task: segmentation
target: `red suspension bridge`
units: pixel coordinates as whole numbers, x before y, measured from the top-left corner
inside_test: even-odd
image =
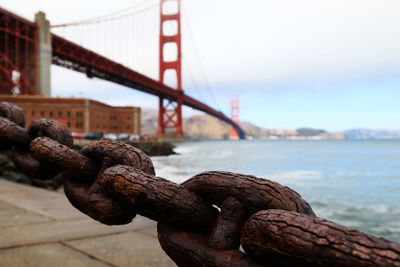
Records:
[[[230,124],[237,133],[240,138],[244,138],[245,133],[235,121],[201,101],[189,95],[183,90],[182,79],[181,34],[181,7],[180,0],[160,0],[160,2],[139,8],[132,7],[95,18],[64,24],[51,26],[43,12],[36,13],[35,22],[29,21],[4,9],[0,8],[0,93],[11,94],[39,94],[50,95],[50,65],[53,64],[86,74],[90,78],[94,77],[115,83],[159,97],[158,135],[162,136],[171,131],[176,136],[183,136],[182,121],[182,104],[204,112]],[[100,30],[99,25],[106,27],[114,21],[121,21],[121,25],[129,25],[128,19],[142,12],[155,8],[160,6],[159,61],[159,77],[158,81],[134,70],[141,66],[129,66],[129,60],[132,56],[128,52],[124,56],[123,49],[119,49],[124,60],[115,60],[94,49],[85,48],[86,44],[78,44],[58,35],[51,33],[49,28],[62,29],[92,25],[91,33],[83,35],[99,34]],[[176,86],[170,86],[166,84],[166,74],[171,71],[175,72]],[[167,59],[168,50],[165,49],[172,44],[175,50],[175,59]],[[172,13],[165,12],[165,6],[174,1],[177,9]],[[167,33],[166,27],[169,23],[176,26],[173,34]],[[96,44],[106,50],[105,41]],[[124,42],[125,47],[130,46]],[[125,40],[130,40],[128,35]]]

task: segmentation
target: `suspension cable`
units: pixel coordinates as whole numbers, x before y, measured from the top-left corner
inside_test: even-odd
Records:
[[[189,76],[193,83],[194,87],[196,90],[200,98],[204,103],[205,101],[205,100],[202,95],[201,93],[201,89],[200,91],[199,88],[197,84],[191,71],[188,63],[185,59],[185,58],[182,53],[182,55],[183,63],[185,64],[187,72],[188,72]]]
[[[181,7],[184,9],[183,15],[184,19],[189,31],[189,36],[192,42],[194,50],[195,50],[195,54],[198,59],[200,67],[201,72],[207,89],[210,93],[218,109],[221,110],[221,109],[217,100],[216,99],[214,94],[209,85],[209,83],[204,70],[204,66],[203,65],[197,48],[190,25],[189,21],[186,16],[185,14],[186,12],[184,6]]]
[[[88,19],[73,22],[55,25],[50,26],[51,28],[64,27],[81,25],[86,24],[90,24],[107,22],[120,19],[147,11],[159,5],[158,1],[155,3],[146,7],[126,13],[127,11],[137,7],[146,2],[148,2],[148,0],[146,0],[134,6],[132,6],[123,10],[118,11],[114,12],[104,15]]]

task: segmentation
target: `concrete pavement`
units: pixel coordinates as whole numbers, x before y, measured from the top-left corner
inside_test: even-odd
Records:
[[[106,226],[81,213],[70,204],[63,193],[55,192],[15,183],[0,179],[0,266],[148,266],[176,266],[162,250],[158,242],[156,228],[156,223],[140,216],[136,217],[131,224],[120,226]]]

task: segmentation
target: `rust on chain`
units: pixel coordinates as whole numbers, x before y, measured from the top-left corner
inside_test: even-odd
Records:
[[[79,153],[48,138],[37,138],[31,142],[31,152],[34,157],[43,162],[56,165],[61,171],[66,178],[64,188],[66,195],[70,201],[76,208],[94,219],[99,221],[108,225],[123,224],[130,223],[136,214],[136,210],[133,205],[127,202],[122,202],[115,198],[105,194],[98,181],[98,175],[111,166],[118,164],[125,164],[148,172],[154,174],[154,168],[150,159],[141,151],[126,144],[118,142],[105,140],[94,142],[86,147]]]
[[[71,131],[68,127],[55,120],[43,119],[39,119],[34,121],[33,121],[28,130],[29,134],[34,138],[39,137],[47,137],[56,141],[61,144],[65,145],[72,148],[73,144],[73,140]]]
[[[145,153],[138,149],[122,142],[119,142],[107,140],[101,140],[85,146],[80,153],[96,161],[100,164],[101,168],[100,172],[112,166],[118,165],[122,165],[131,166],[143,171],[143,172],[154,175],[155,174],[154,167],[151,160]]]
[[[272,265],[267,265],[268,261],[260,262],[251,258],[244,253],[236,249],[234,250],[220,250],[207,246],[207,240],[204,236],[173,227],[163,223],[158,223],[157,228],[159,241],[163,249],[167,254],[178,266],[193,267],[198,266],[217,267],[224,266],[229,267],[274,266]]]
[[[46,137],[38,137],[33,140],[30,145],[30,151],[32,156],[40,162],[48,166],[54,166],[61,171],[62,174],[66,177],[77,182],[88,183],[93,183],[98,173],[99,167],[94,161],[87,157],[63,144],[58,143],[58,142]]]
[[[132,203],[121,201],[120,199],[106,193],[103,187],[99,184],[99,179],[104,170],[112,166],[119,164],[124,164],[154,175],[154,167],[149,157],[141,151],[124,143],[106,140],[101,140],[88,145],[81,150],[81,154],[95,163],[98,167],[93,183],[89,185],[84,183],[76,182],[83,179],[67,180],[64,187],[66,195],[72,204],[81,211],[93,218],[101,222],[109,225],[124,224],[131,222],[136,215],[136,208]]]
[[[15,145],[21,145],[26,147],[29,143],[31,139],[29,135],[24,128],[25,126],[25,115],[22,109],[17,106],[10,103],[5,102],[1,102],[0,105],[0,150],[8,149]]]
[[[244,226],[241,239],[243,247],[248,254],[264,260],[273,260],[278,263],[291,265],[298,264],[310,266],[400,266],[400,244],[366,234],[359,231],[345,227],[323,219],[309,216],[302,214],[280,210],[263,210],[251,216]]]
[[[46,180],[50,179],[54,177],[59,173],[58,169],[54,168],[54,166],[51,167],[45,166],[34,158],[27,152],[21,149],[14,148],[11,153],[11,157],[14,163],[15,167],[19,169],[23,173],[28,176],[34,179],[41,180]]]
[[[0,117],[0,150],[12,148],[10,147],[15,146],[27,147],[31,141],[32,139],[26,129],[15,123],[6,118]]]
[[[221,253],[230,249],[239,247],[239,241],[243,223],[252,213],[266,209],[277,208],[303,212],[312,216],[315,216],[309,204],[305,201],[294,191],[277,183],[265,179],[261,179],[256,177],[227,172],[206,172],[195,176],[182,184],[186,188],[199,195],[211,205],[216,205],[221,207],[221,211],[209,236],[208,242],[202,244],[202,247],[217,248],[218,253],[214,250],[210,249],[205,253],[195,257],[192,254],[194,249],[186,250],[182,250],[178,253],[172,253],[168,255],[177,263],[184,257],[192,258],[192,263],[196,266],[203,266],[205,256],[214,258]],[[186,235],[180,239],[171,239],[177,241],[168,243],[178,245],[183,242],[187,245],[199,244],[199,242],[205,242],[203,238],[198,239],[198,236]],[[164,238],[168,240],[170,235],[174,235],[176,231],[170,230],[163,234]]]
[[[22,109],[15,105],[7,102],[1,102],[0,105],[0,117],[3,117],[8,119],[23,128],[25,127],[25,115]]]
[[[182,184],[186,188],[195,193],[201,196],[212,204],[220,206],[227,197],[233,197],[242,202],[250,213],[265,209],[280,209],[289,211],[293,211],[313,216],[316,216],[309,204],[296,192],[287,187],[281,185],[266,179],[258,178],[254,176],[238,174],[229,172],[212,171],[201,173],[193,177]]]
[[[15,147],[15,148],[12,154],[12,158],[15,165],[22,172],[27,175],[33,178],[41,180],[51,179],[59,173],[59,169],[55,166],[51,164],[47,165],[39,162],[34,158],[33,158],[29,152],[29,147]],[[59,143],[67,146],[72,148],[73,142],[72,135],[70,130],[64,125],[54,120],[39,119],[34,121],[27,130],[32,139],[39,136],[45,136],[51,138]]]
[[[134,204],[139,214],[154,220],[164,222],[200,233],[208,232],[214,223],[216,216],[216,210],[201,198],[195,194],[186,189],[182,186],[167,180],[144,172],[129,166],[119,165],[106,169],[99,180],[101,185],[108,194],[127,202]]]
[[[208,246],[217,249],[238,249],[240,244],[240,235],[242,227],[245,221],[248,217],[245,207],[241,202],[232,197],[228,197],[221,205],[221,212],[219,213],[213,229],[210,234],[208,242]]]
[[[130,223],[136,215],[136,208],[128,203],[119,201],[105,194],[97,180],[91,184],[86,184],[67,179],[65,180],[64,189],[65,193],[68,199],[74,207],[94,219],[106,225],[118,225]]]

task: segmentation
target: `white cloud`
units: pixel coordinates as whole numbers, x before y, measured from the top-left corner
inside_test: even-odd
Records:
[[[182,19],[183,35],[183,54],[199,84],[200,69],[189,36],[187,21],[189,21],[201,57],[211,84],[231,82],[263,82],[297,80],[320,80],[325,81],[350,79],[356,76],[367,76],[375,72],[383,72],[395,67],[399,67],[400,57],[400,2],[396,0],[337,0],[333,1],[311,0],[286,0],[274,1],[256,0],[246,1],[224,0],[215,1],[211,0],[196,1],[182,0],[186,19]],[[44,10],[53,24],[77,20],[100,15],[131,6],[136,2],[125,0],[118,1],[94,0],[79,1],[73,0],[62,2],[47,0],[36,1],[8,0],[1,0],[1,5],[29,18],[33,18],[33,13],[39,9]],[[108,53],[112,57],[117,57],[126,50],[136,63],[136,68],[154,78],[158,78],[158,7],[137,18],[136,31],[131,34],[142,42],[128,50],[123,44],[130,40],[122,29],[117,29],[117,34],[109,37],[116,42]],[[189,73],[185,71],[185,84],[190,85]]]

